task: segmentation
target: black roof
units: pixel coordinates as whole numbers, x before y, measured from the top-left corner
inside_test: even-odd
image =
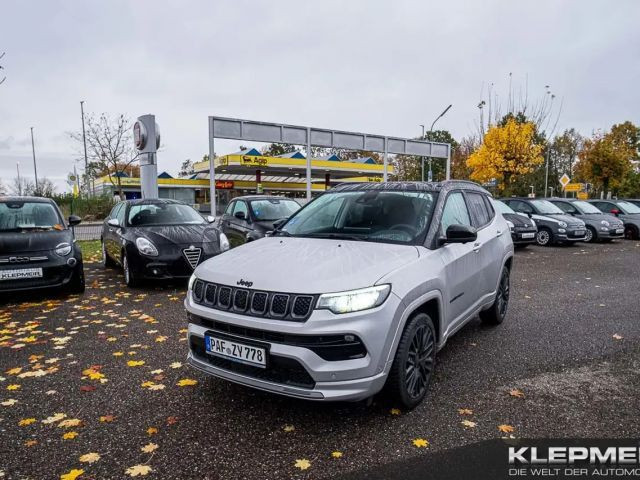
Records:
[[[456,189],[472,190],[491,195],[490,193],[482,187],[474,182],[463,180],[449,180],[440,182],[422,182],[418,181],[412,182],[387,182],[375,183],[371,182],[353,183],[342,183],[330,189],[329,192],[353,191],[367,191],[371,190],[390,191],[445,191]]]
[[[45,197],[27,196],[0,196],[0,202],[23,202],[46,203],[55,203],[50,199]]]

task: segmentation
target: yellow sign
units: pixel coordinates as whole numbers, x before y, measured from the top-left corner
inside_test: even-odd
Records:
[[[589,198],[587,193],[585,192],[580,192],[577,194],[577,198],[581,200],[587,200]]]
[[[569,183],[564,186],[564,190],[567,192],[578,192],[582,190],[584,186],[580,183]]]
[[[569,176],[565,173],[566,174],[563,174],[559,181],[564,188],[568,183],[569,185],[570,180],[571,180]]]

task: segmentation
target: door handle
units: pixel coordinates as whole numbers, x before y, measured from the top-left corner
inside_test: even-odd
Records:
[[[474,244],[474,246],[473,250],[475,253],[479,253],[480,250],[482,245],[478,242]]]
[[[496,234],[498,237],[502,235],[502,230],[497,230]]]

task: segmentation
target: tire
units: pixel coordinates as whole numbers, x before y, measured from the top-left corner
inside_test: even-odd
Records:
[[[626,227],[625,225],[625,230],[624,237],[627,239],[632,240],[636,240],[640,238],[640,234],[639,233],[638,228],[633,225],[627,225]]]
[[[127,257],[125,253],[123,253],[122,262],[125,282],[128,287],[135,287],[139,285],[139,281],[135,273],[131,269]]]
[[[487,324],[496,325],[501,324],[507,315],[510,292],[510,272],[508,267],[504,266],[501,273],[501,277],[499,282],[495,300],[491,307],[483,311],[479,314],[482,321]]]
[[[84,293],[85,289],[85,280],[83,267],[83,263],[84,262],[80,261],[75,268],[73,275],[67,287],[67,292],[74,294],[80,294]]]
[[[102,263],[104,268],[111,268],[115,266],[115,262],[108,256],[104,242],[104,240],[101,240],[102,256]]]
[[[429,388],[436,361],[436,337],[434,325],[430,317],[424,313],[419,313],[411,318],[405,328],[399,343],[385,388],[393,399],[407,409],[412,409],[422,402]]]
[[[536,235],[535,239],[537,245],[542,246],[550,246],[553,242],[553,234],[548,228],[544,227],[539,229]]]
[[[594,243],[599,240],[598,239],[597,233],[593,227],[587,225],[585,239],[584,241],[588,243]]]

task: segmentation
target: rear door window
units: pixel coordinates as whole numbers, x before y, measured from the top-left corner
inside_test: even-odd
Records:
[[[490,223],[492,217],[487,209],[487,206],[483,198],[483,195],[475,192],[467,192],[465,193],[467,200],[469,210],[471,214],[474,227],[478,229],[482,228]]]

